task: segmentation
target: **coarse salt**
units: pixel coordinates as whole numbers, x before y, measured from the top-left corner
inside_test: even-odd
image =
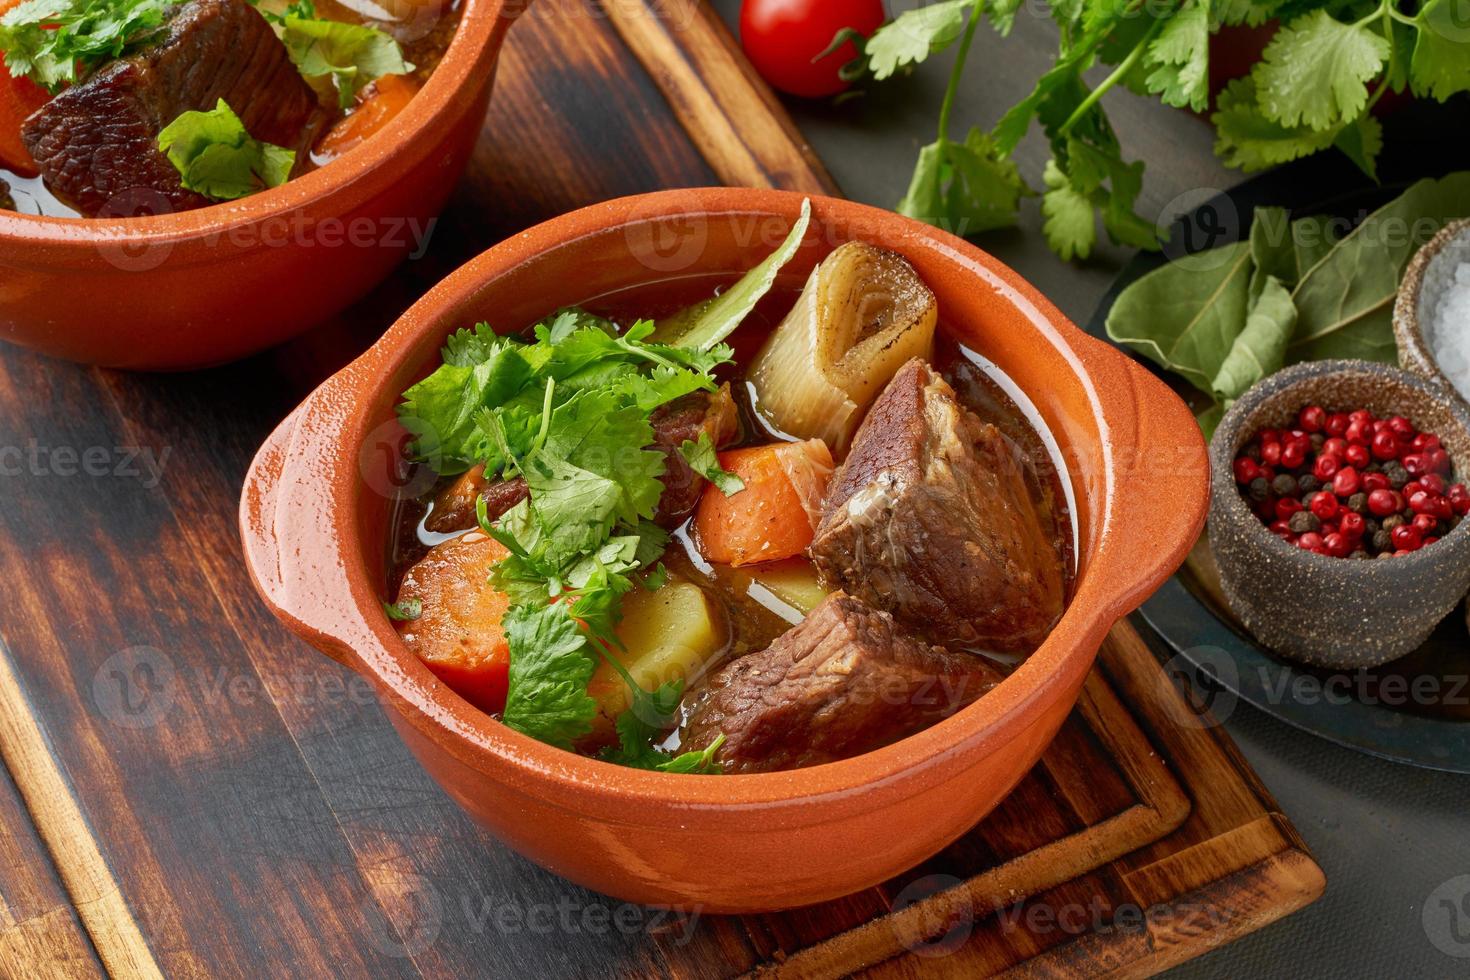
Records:
[[[1470,401],[1470,261],[1462,261],[1456,267],[1453,280],[1447,283],[1431,316],[1427,338],[1439,367],[1463,396]]]

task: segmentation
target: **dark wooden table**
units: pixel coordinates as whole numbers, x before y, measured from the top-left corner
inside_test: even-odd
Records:
[[[687,921],[607,903],[533,867],[470,824],[404,752],[368,689],[288,636],[255,599],[239,568],[233,505],[242,473],[259,441],[306,391],[372,341],[399,311],[465,258],[528,225],[586,202],[663,187],[727,182],[825,186],[821,157],[850,196],[888,204],[901,186],[923,112],[903,115],[905,105],[937,105],[930,71],[847,109],[793,107],[819,152],[810,153],[729,51],[677,20],[630,32],[641,4],[543,0],[515,31],[501,63],[498,94],[468,178],[456,192],[429,252],[341,318],[284,348],[224,369],[184,376],[135,376],[60,364],[10,348],[0,353],[0,559],[8,583],[0,598],[0,977],[37,975],[38,962],[63,975],[201,975],[721,975],[822,939],[838,920],[861,924],[876,913],[860,899],[822,915],[706,922],[691,943]],[[1262,814],[1229,840],[1300,856],[1294,833],[1218,731],[1192,728],[1194,715],[1158,687],[1160,675],[1128,641],[1108,654],[1108,682],[1142,707],[1118,725],[1168,751],[1125,774],[1141,795],[1140,844],[1189,821],[1175,836],[1058,893],[1167,889],[1182,835],[1208,855],[1228,812]],[[1249,931],[1285,909],[1274,892],[1259,917],[1147,933],[1155,948],[1098,945],[1088,965],[1153,969]],[[1116,254],[1076,272],[1040,253],[1035,234],[1005,234],[986,244],[1050,291],[1075,318],[1106,283]],[[1206,165],[1208,143],[1184,116],[1162,112],[1154,145]],[[967,857],[1005,895],[1008,850],[1023,856],[1050,832],[1034,839],[997,840]],[[1084,831],[1131,797],[1054,787]],[[891,961],[888,975],[980,969],[972,954]],[[1045,31],[1023,22],[1005,52],[1028,66],[1041,56]],[[1190,763],[1221,767],[1217,791],[1194,787],[1187,807],[1172,779],[1188,782]],[[995,946],[1014,962],[1043,951],[1033,933],[1010,931]],[[1055,804],[1045,796],[1016,801],[1012,821]],[[1087,701],[1094,727],[1112,711],[1103,691]],[[977,108],[1010,99],[1011,71]],[[1294,962],[1311,961],[1310,934],[1296,932]],[[1279,924],[1240,948],[1273,950]],[[1435,821],[1450,818],[1450,800],[1429,803]],[[1067,737],[1100,745],[1085,726]],[[1312,897],[1307,874],[1295,902]]]

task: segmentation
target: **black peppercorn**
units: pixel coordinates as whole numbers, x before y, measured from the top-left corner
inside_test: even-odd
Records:
[[[1381,554],[1385,553],[1392,554],[1393,550],[1391,535],[1387,530],[1380,530],[1373,535],[1372,542],[1375,551]]]
[[[1267,501],[1270,497],[1270,485],[1264,477],[1258,477],[1253,480],[1249,486],[1249,494],[1252,501],[1258,503]]]
[[[1278,497],[1297,497],[1299,492],[1298,480],[1290,474],[1284,473],[1277,475],[1272,482],[1271,488]]]
[[[1321,488],[1321,483],[1313,474],[1309,473],[1297,478],[1299,492],[1305,497],[1315,492]]]
[[[1321,521],[1316,515],[1307,510],[1303,510],[1292,514],[1288,521],[1289,528],[1294,534],[1315,533],[1321,531]]]
[[[1400,490],[1411,481],[1411,477],[1406,469],[1396,462],[1390,462],[1384,471],[1393,489]]]
[[[1365,551],[1360,549],[1354,551],[1349,555],[1350,559],[1359,560],[1369,559],[1371,556]]]
[[[1384,518],[1382,522],[1381,527],[1384,532],[1391,532],[1398,527],[1409,523],[1401,514],[1393,514]]]
[[[1349,510],[1360,515],[1365,515],[1368,511],[1368,494],[1360,492],[1351,496],[1348,501],[1347,505]]]
[[[1314,452],[1320,453],[1325,444],[1326,436],[1320,432],[1310,434],[1310,442]]]

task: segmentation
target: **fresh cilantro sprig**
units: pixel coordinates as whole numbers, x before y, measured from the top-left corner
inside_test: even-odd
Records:
[[[27,77],[54,94],[105,62],[115,59],[156,36],[173,4],[172,0],[25,0],[0,17],[0,49],[5,55],[5,66],[12,76]]]
[[[298,5],[280,19],[281,38],[298,70],[308,78],[329,78],[336,88],[340,106],[345,109],[353,105],[360,91],[376,80],[387,75],[407,74],[415,70],[415,65],[405,59],[399,44],[390,35],[372,26],[317,18],[313,8]]]
[[[627,680],[634,710],[646,721],[653,695],[640,689],[609,651],[617,648],[621,597],[638,584],[657,589],[668,574],[653,567],[668,545],[669,534],[652,522],[662,493],[665,456],[655,448],[650,414],[661,405],[695,391],[715,389],[713,371],[733,357],[727,344],[703,350],[653,342],[651,321],[639,321],[627,329],[581,310],[568,308],[533,327],[530,341],[498,336],[485,324],[453,334],[444,345],[442,366],[405,393],[399,416],[416,437],[413,450],[445,474],[483,463],[489,475],[524,477],[530,496],[492,523],[483,497],[476,503],[480,526],[510,553],[491,570],[493,587],[511,597],[505,628],[512,662],[504,723],[547,743],[569,748],[590,731],[597,707],[585,688],[598,663],[607,658]],[[667,762],[685,772],[709,769],[709,761],[663,759],[649,743],[652,730],[635,729],[643,743],[634,745],[632,721],[622,720],[623,751],[656,768]]]
[[[899,211],[966,235],[1015,223],[1021,199],[1034,193],[1012,162],[1014,150],[1034,124],[1043,131],[1052,152],[1042,177],[1043,231],[1051,248],[1064,258],[1086,258],[1096,245],[1098,223],[1116,244],[1157,248],[1160,231],[1135,209],[1143,182],[1143,164],[1129,161],[1100,101],[1118,86],[1199,113],[1209,108],[1209,38],[1223,27],[1280,21],[1274,36],[1248,76],[1231,83],[1219,97],[1213,115],[1217,154],[1228,164],[1250,172],[1336,146],[1371,177],[1384,139],[1372,107],[1390,90],[1442,101],[1470,88],[1470,39],[1459,16],[1464,0],[1174,0],[1161,4],[1135,0],[1056,0],[1049,5],[1060,36],[1057,59],[1028,94],[987,132],[975,126],[962,141],[951,137],[951,112],[975,30],[984,12],[999,34],[1010,32],[1020,0],[942,0],[908,11],[863,40],[846,34],[833,42],[859,41],[861,56],[843,70],[846,78],[868,75],[879,81],[954,46],[955,60],[940,113],[937,140],[922,148]],[[1098,65],[1112,69],[1095,84],[1087,80]]]
[[[310,78],[329,78],[336,88],[340,106],[345,109],[352,106],[359,92],[368,85],[385,75],[410,73],[416,67],[404,58],[401,48],[390,35],[370,25],[354,24],[319,17],[314,0],[293,0],[281,13],[257,6],[263,17],[275,26],[294,63],[304,76]],[[261,0],[250,0],[258,5]]]
[[[221,98],[213,110],[206,112],[184,112],[158,134],[157,145],[179,172],[182,186],[217,201],[238,199],[267,188],[279,186],[288,180],[296,159],[294,151],[253,139],[237,115]]]
[[[701,431],[698,440],[684,440],[679,448],[680,454],[694,472],[705,478],[726,496],[731,496],[744,489],[744,482],[739,476],[722,468],[718,460],[716,449],[708,432]]]

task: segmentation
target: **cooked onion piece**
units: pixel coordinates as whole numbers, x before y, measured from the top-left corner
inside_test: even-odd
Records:
[[[855,242],[841,245],[814,270],[796,304],[755,359],[750,374],[760,412],[775,429],[802,438],[820,438],[840,456],[845,452],[865,409],[906,360],[931,357],[937,314],[936,298],[905,259],[892,252]]]

